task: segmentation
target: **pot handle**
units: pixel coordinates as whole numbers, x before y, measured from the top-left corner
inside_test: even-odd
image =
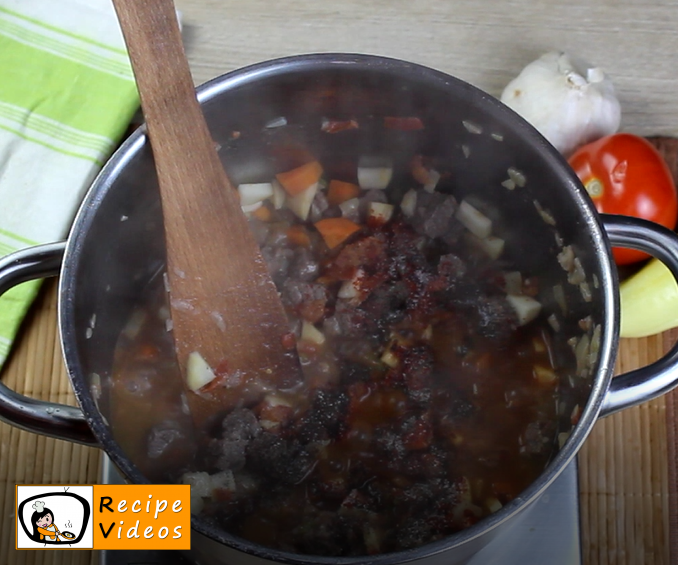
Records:
[[[96,447],[98,444],[81,409],[76,407],[33,399],[19,394],[0,382],[0,419],[19,428],[35,433]],[[35,279],[58,275],[60,270],[65,248],[64,242],[41,245],[18,251],[0,259],[0,296],[20,283]]]
[[[626,408],[637,405],[666,393],[678,385],[678,343],[664,357],[649,365],[612,378],[609,389],[602,403],[600,415],[604,417]],[[649,253],[664,263],[678,281],[678,234],[655,223],[631,217],[602,214],[603,225],[613,247],[622,247],[636,249]]]

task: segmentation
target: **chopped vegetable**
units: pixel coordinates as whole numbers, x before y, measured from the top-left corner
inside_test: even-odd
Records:
[[[380,202],[370,202],[368,205],[368,221],[375,225],[382,225],[388,222],[393,214],[394,208],[392,205]]]
[[[357,197],[360,193],[360,187],[352,183],[336,180],[330,180],[327,196],[328,202],[331,205],[339,205],[346,201]]]
[[[658,259],[653,259],[637,273],[622,283],[620,287],[621,311],[621,324],[620,333],[622,337],[640,338],[660,333],[671,328],[678,327],[678,285],[670,270]]]
[[[216,378],[216,375],[212,369],[204,359],[199,352],[195,351],[190,353],[187,360],[186,373],[187,386],[190,390],[195,392],[211,382]]]
[[[414,215],[416,207],[417,198],[417,194],[415,190],[411,189],[404,194],[400,206],[402,212],[406,217],[410,217]]]
[[[298,217],[302,220],[306,220],[308,217],[310,209],[318,189],[318,184],[316,183],[310,186],[305,190],[293,196],[288,196],[286,200],[286,207],[290,210]]]
[[[307,341],[314,344],[318,345],[322,345],[325,341],[325,337],[321,331],[317,329],[314,325],[309,322],[305,320],[302,323],[301,340]]]
[[[464,199],[460,204],[456,214],[457,220],[476,236],[481,239],[486,238],[492,233],[492,221]]]
[[[503,252],[505,245],[505,240],[491,235],[485,238],[475,238],[478,245],[491,259],[495,260],[499,258]]]
[[[276,210],[280,210],[284,206],[286,198],[286,193],[282,186],[278,180],[274,179],[271,184],[273,192],[272,199],[273,206]]]
[[[249,215],[255,211],[263,205],[263,202],[260,201],[250,205],[242,206],[241,207],[242,211],[247,215]]]
[[[315,226],[319,231],[328,247],[331,249],[337,246],[347,239],[351,235],[361,228],[354,222],[345,218],[326,218],[315,223]]]
[[[509,303],[513,308],[517,316],[518,324],[522,326],[534,320],[540,313],[542,306],[539,302],[529,296],[519,295],[507,295],[507,299]]]
[[[317,161],[312,161],[290,171],[278,174],[276,177],[287,193],[293,197],[298,195],[304,192],[313,185],[317,185],[323,172],[321,164]]]
[[[526,66],[516,78],[507,85],[501,96],[501,100],[528,121],[562,153],[567,156],[578,147],[601,137],[615,133],[619,128],[621,117],[620,105],[615,95],[613,85],[600,68],[594,68],[583,62],[574,63],[567,54],[560,52],[550,52]]]
[[[288,123],[286,118],[282,116],[280,116],[272,119],[265,124],[265,128],[272,129],[285,126]]]
[[[428,168],[423,164],[423,159],[422,155],[415,155],[412,160],[410,164],[410,171],[414,179],[420,184],[425,185],[431,181],[430,172]]]
[[[581,180],[599,212],[632,216],[656,222],[670,229],[675,229],[678,216],[678,198],[670,170],[660,153],[645,139],[631,134],[619,133],[596,141],[578,149],[568,161]],[[648,255],[638,250],[613,248],[614,261],[619,265],[624,265],[647,259]]]
[[[252,211],[252,216],[263,222],[269,222],[272,217],[272,213],[270,209],[266,206],[262,205],[257,208],[253,213]]]
[[[556,374],[550,367],[546,367],[542,365],[535,365],[533,369],[533,373],[535,378],[539,384],[547,386],[555,385],[559,379]]]
[[[385,189],[389,184],[392,178],[393,170],[390,159],[375,157],[364,157],[359,160],[357,175],[360,187],[365,190],[376,189]]]
[[[262,201],[273,196],[273,188],[271,183],[256,183],[254,184],[242,184],[238,186],[238,190],[240,197],[241,206],[248,206]]]
[[[304,226],[294,224],[290,226],[287,231],[287,237],[289,242],[296,245],[308,248],[312,247],[311,246],[311,240],[307,230]]]
[[[434,192],[441,177],[440,173],[433,169],[429,170],[429,180],[424,186],[424,190],[430,193]]]
[[[343,217],[352,220],[359,220],[359,216],[360,200],[357,198],[353,198],[346,201],[339,205]]]

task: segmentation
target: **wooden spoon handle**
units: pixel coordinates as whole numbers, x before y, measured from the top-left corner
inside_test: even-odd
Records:
[[[263,382],[262,389],[286,384],[300,376],[297,358],[284,347],[290,330],[279,296],[241,209],[239,197],[225,174],[198,102],[182,43],[172,0],[114,0],[139,89],[159,181],[168,254],[168,276],[170,284],[170,302],[178,360],[184,374],[188,355],[197,350],[212,368],[225,365],[242,379],[244,374]],[[235,391],[222,387],[213,387],[209,395],[189,394],[193,414],[202,413],[197,420],[205,420],[209,413],[233,403]]]

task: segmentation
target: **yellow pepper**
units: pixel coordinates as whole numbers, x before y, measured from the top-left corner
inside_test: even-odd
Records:
[[[657,259],[653,259],[638,272],[620,285],[621,309],[621,337],[638,338],[656,334],[674,327],[678,326],[678,284],[668,268]]]

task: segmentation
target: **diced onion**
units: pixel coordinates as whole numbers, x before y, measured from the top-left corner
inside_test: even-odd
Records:
[[[273,205],[276,210],[282,209],[285,203],[286,197],[286,192],[280,183],[276,179],[271,182],[273,192],[272,197],[272,201]]]
[[[314,183],[302,192],[294,196],[287,197],[286,202],[286,207],[304,222],[308,217],[310,209],[318,189],[318,183]]]
[[[509,190],[514,190],[516,186],[514,181],[510,179],[507,179],[501,183],[501,185]]]
[[[559,332],[560,330],[560,324],[555,314],[551,314],[547,319],[547,321],[551,327],[554,331],[555,332]]]
[[[203,358],[199,352],[195,351],[189,354],[187,361],[186,375],[187,385],[189,389],[195,392],[215,379],[216,375],[211,368]]]
[[[575,257],[573,260],[573,267],[570,271],[568,275],[568,282],[574,285],[578,285],[584,282],[586,277],[583,267],[579,258]]]
[[[302,326],[301,336],[301,340],[307,341],[318,345],[322,345],[325,341],[325,337],[323,333],[319,330],[312,324],[304,320]]]
[[[439,181],[441,177],[440,173],[435,170],[431,169],[428,173],[429,175],[429,179],[427,183],[423,187],[427,192],[432,193],[434,192]]]
[[[517,316],[518,324],[522,326],[534,320],[539,314],[542,307],[541,303],[531,297],[522,295],[507,295],[507,299],[509,303],[513,308]]]
[[[386,365],[392,368],[398,367],[399,361],[398,357],[388,348],[382,355],[380,360]]]
[[[550,368],[539,365],[535,365],[533,368],[533,374],[535,378],[540,385],[548,386],[556,384],[558,380],[556,373]]]
[[[417,192],[413,189],[409,189],[404,195],[401,202],[400,207],[403,214],[407,217],[413,216],[416,208],[417,196]]]
[[[273,196],[273,188],[271,183],[253,183],[251,184],[242,184],[238,186],[238,190],[240,197],[241,206],[247,206],[255,204]]]
[[[569,273],[572,269],[574,265],[574,261],[575,257],[572,247],[569,245],[562,248],[561,252],[557,255],[557,259],[562,268]]]
[[[503,252],[505,245],[505,240],[501,238],[493,236],[489,236],[486,238],[478,240],[480,246],[491,259],[495,260],[499,258]]]
[[[589,284],[586,282],[582,282],[579,286],[581,294],[583,298],[586,302],[591,302],[593,298],[593,297]]]
[[[585,333],[577,342],[575,349],[575,355],[577,366],[576,372],[578,376],[583,377],[587,375],[590,364],[589,360],[590,346],[590,337]]]
[[[393,214],[394,206],[386,203],[372,201],[368,205],[368,218],[380,225],[387,223]]]
[[[364,276],[364,271],[361,269],[357,269],[352,279],[343,283],[338,292],[338,298],[345,299],[352,299],[357,297],[359,293],[360,283]]]
[[[495,497],[488,497],[484,504],[486,508],[490,513],[494,513],[500,510],[503,506],[499,500]]]
[[[549,225],[555,226],[556,224],[555,219],[550,212],[544,209],[541,205],[538,200],[535,199],[533,202],[535,206],[543,221]]]
[[[269,129],[281,127],[285,126],[288,123],[285,117],[280,116],[273,119],[272,119],[265,124],[265,127]]]
[[[393,172],[393,168],[390,160],[376,157],[363,157],[359,161],[357,173],[359,184],[361,188],[366,190],[375,189],[385,189],[389,184],[392,178]]]
[[[292,404],[286,399],[280,396],[273,394],[268,394],[263,398],[263,403],[271,407],[281,406],[288,407],[292,407]]]
[[[514,182],[516,186],[520,187],[524,187],[526,183],[526,178],[524,174],[520,171],[514,167],[510,167],[507,171],[510,179]]]
[[[463,120],[462,123],[464,127],[469,133],[476,134],[481,134],[483,130],[481,126],[475,123],[468,120]]]
[[[483,214],[465,200],[462,200],[456,213],[457,220],[472,233],[481,239],[486,238],[492,233],[492,220]]]
[[[592,367],[597,361],[600,348],[601,340],[601,325],[597,324],[594,328],[593,333],[591,339],[589,353],[589,362]]]

